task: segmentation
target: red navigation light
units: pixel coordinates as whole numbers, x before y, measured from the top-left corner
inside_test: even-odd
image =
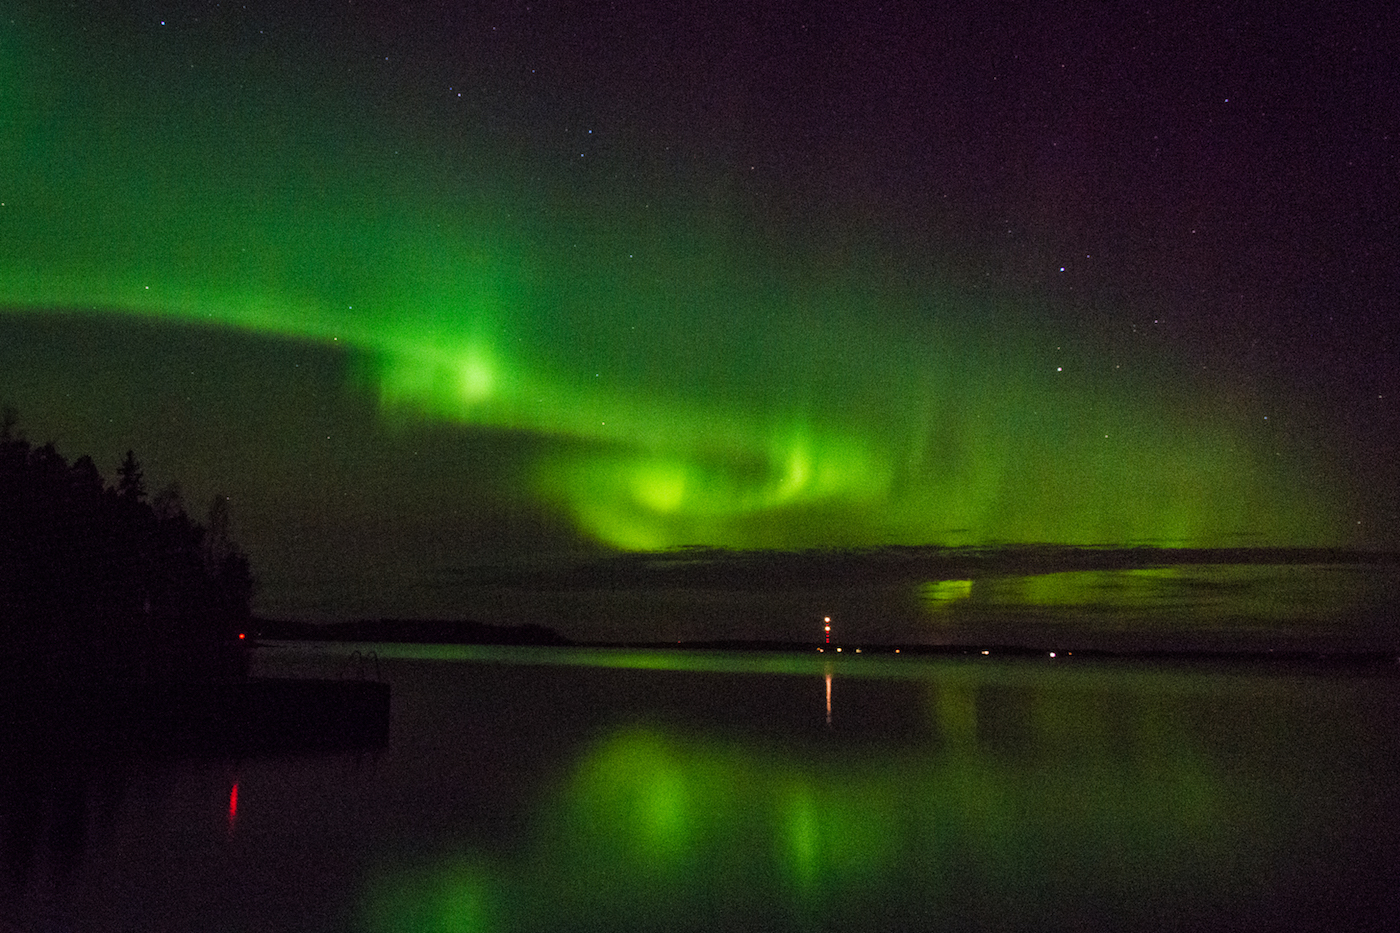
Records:
[[[240,640],[244,640],[245,638],[245,633],[240,632],[239,634],[238,632],[238,639]]]

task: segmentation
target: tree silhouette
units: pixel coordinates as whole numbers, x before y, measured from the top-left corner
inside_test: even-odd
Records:
[[[117,492],[124,499],[138,502],[143,501],[146,495],[143,473],[133,451],[129,449],[126,454],[124,459],[118,470],[118,477]]]
[[[117,485],[108,488],[90,457],[83,456],[70,465],[51,443],[35,448],[20,434],[12,409],[0,417],[0,635],[7,649],[0,666],[9,676],[51,679],[183,679],[236,676],[246,673],[247,653],[237,636],[250,618],[253,581],[247,558],[230,538],[227,499],[219,497],[208,528],[190,519],[173,484],[148,503],[143,472],[134,451],[128,451],[119,468]]]

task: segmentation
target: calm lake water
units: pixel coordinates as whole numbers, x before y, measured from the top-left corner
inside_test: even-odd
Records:
[[[373,753],[156,761],[117,754],[16,757],[0,791],[5,862],[0,920],[22,930],[320,931],[1094,929],[1389,929],[1400,880],[1400,681],[1392,671],[1330,673],[1112,663],[1065,658],[931,660],[903,657],[281,643],[259,649],[258,672],[276,676],[376,676],[376,672],[394,686],[390,746]]]

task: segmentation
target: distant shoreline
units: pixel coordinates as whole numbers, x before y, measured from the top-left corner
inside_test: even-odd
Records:
[[[1363,670],[1400,675],[1400,653],[1382,650],[1216,650],[1195,648],[1124,650],[1096,648],[1049,649],[1018,644],[900,644],[825,645],[815,642],[728,639],[669,642],[607,642],[573,641],[541,625],[507,626],[470,622],[399,620],[390,619],[323,624],[271,622],[258,634],[261,639],[284,641],[600,649],[624,651],[705,651],[758,653],[819,654],[853,660],[864,656],[930,658],[987,658],[1053,661],[1062,664],[1078,661],[1163,663],[1193,665],[1205,664],[1323,670]]]
[[[351,642],[388,642],[430,644],[458,644],[568,646],[576,644],[548,627],[536,624],[514,625],[499,625],[466,620],[432,620],[398,619],[362,620],[330,623],[312,623],[283,620],[255,619],[252,625],[257,639]]]
[[[486,568],[464,574],[461,582],[529,593],[659,593],[729,594],[930,584],[942,581],[997,581],[1015,577],[1196,567],[1206,565],[1244,567],[1349,566],[1384,569],[1388,579],[1400,565],[1400,552],[1313,547],[1193,548],[1074,546],[1042,544],[975,547],[901,546],[851,550],[743,551],[696,547],[660,552],[618,554],[574,564]],[[1347,607],[1349,628],[1359,626],[1376,637],[1366,640],[1310,639],[1309,632],[1281,632],[1278,642],[1215,637],[1222,633],[1182,631],[1180,641],[1159,631],[1144,639],[1107,641],[1091,631],[1046,630],[1027,641],[998,623],[976,636],[969,627],[961,637],[937,644],[888,638],[867,642],[847,629],[841,645],[788,637],[775,639],[737,637],[719,627],[712,639],[701,629],[678,641],[608,637],[577,641],[542,623],[485,623],[466,618],[382,618],[324,622],[255,618],[251,625],[256,639],[474,645],[569,646],[749,651],[902,653],[935,656],[981,654],[1033,657],[1055,652],[1061,656],[1275,663],[1394,664],[1400,645],[1394,636],[1396,615],[1395,593],[1387,593],[1378,603]],[[1061,601],[1044,610],[1060,618],[1074,615],[1076,606]],[[990,604],[981,613],[1017,613],[1024,607]],[[1105,606],[1093,603],[1082,608],[1102,616]]]

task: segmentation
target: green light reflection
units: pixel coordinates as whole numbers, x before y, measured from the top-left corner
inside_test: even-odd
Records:
[[[528,844],[496,867],[500,885],[486,900],[502,906],[495,929],[763,929],[774,930],[1020,927],[1031,917],[1048,929],[1075,929],[1086,923],[1142,928],[1167,917],[1190,926],[1224,903],[1247,904],[1277,896],[1272,858],[1324,859],[1316,834],[1357,794],[1344,764],[1324,780],[1287,749],[1297,713],[1316,702],[1305,686],[1274,678],[1100,670],[1069,672],[1004,665],[918,665],[908,676],[922,685],[928,732],[906,742],[849,745],[722,736],[705,728],[637,721],[602,731],[542,793]],[[1346,748],[1346,734],[1309,738]],[[375,917],[392,913],[380,894]]]

